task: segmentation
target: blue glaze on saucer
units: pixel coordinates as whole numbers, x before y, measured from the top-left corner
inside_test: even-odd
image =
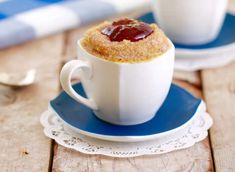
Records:
[[[209,43],[201,45],[192,45],[194,46],[183,45],[175,43],[174,44],[176,48],[190,49],[199,50],[211,48],[215,48],[223,46],[230,44],[235,43],[235,15],[234,15],[227,13],[224,23],[220,32],[217,38],[213,41]],[[141,20],[147,23],[154,23],[156,22],[154,18],[153,13],[148,13],[144,15],[139,17],[138,20]]]
[[[167,131],[172,130],[181,126],[191,119],[195,114],[201,101],[200,99],[196,98],[182,88],[173,84],[172,84],[168,95],[165,101],[159,111],[157,112],[155,117],[149,121],[142,124],[128,126],[114,125],[103,121],[97,118],[94,114],[92,110],[81,104],[77,102],[67,95],[64,91],[60,93],[60,95],[50,102],[52,108],[59,116],[62,119],[67,123],[74,127],[84,131],[96,134],[104,135],[109,136],[146,136],[155,134],[159,134]],[[74,90],[83,96],[85,96],[85,94],[81,84],[76,84],[73,86]]]

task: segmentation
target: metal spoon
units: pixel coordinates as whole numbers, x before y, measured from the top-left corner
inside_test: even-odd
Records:
[[[27,86],[33,84],[35,80],[36,71],[35,69],[31,69],[26,72],[27,73],[21,74],[12,74],[4,73],[0,73],[0,84],[3,85],[13,87],[20,87]]]

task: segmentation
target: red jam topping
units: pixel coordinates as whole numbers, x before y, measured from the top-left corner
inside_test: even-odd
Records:
[[[132,42],[135,42],[143,39],[150,35],[153,31],[153,30],[148,24],[134,20],[128,19],[122,19],[112,23],[112,25],[106,27],[100,32],[104,35],[108,36],[111,41],[117,41],[119,42],[124,40],[128,40]]]

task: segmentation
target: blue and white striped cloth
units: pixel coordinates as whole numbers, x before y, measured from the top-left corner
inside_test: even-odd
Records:
[[[14,45],[43,36],[73,28],[112,16],[122,13],[127,12],[136,8],[145,7],[149,5],[149,0],[0,0],[0,48],[4,48],[9,46]]]

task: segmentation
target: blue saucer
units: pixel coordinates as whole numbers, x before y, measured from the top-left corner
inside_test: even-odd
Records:
[[[150,139],[157,138],[167,135],[176,131],[184,127],[196,116],[199,106],[202,102],[200,99],[196,98],[186,91],[180,87],[172,84],[168,95],[165,101],[159,111],[157,112],[155,117],[149,121],[142,124],[127,126],[114,125],[103,121],[99,119],[94,115],[92,110],[83,105],[78,103],[67,95],[64,91],[60,93],[60,95],[50,102],[50,107],[58,116],[61,119],[69,126],[79,132],[86,135],[93,137],[114,141],[137,141]],[[83,96],[85,96],[85,94],[81,84],[75,84],[73,87],[77,92]]]
[[[179,49],[188,49],[199,50],[213,48],[225,46],[230,44],[235,43],[235,16],[231,14],[227,13],[224,23],[220,32],[218,36],[214,41],[207,44],[191,46],[182,45],[180,44],[174,43],[175,47]],[[148,13],[144,15],[139,17],[138,19],[143,21],[147,23],[154,23],[156,22],[154,18],[153,13]]]

